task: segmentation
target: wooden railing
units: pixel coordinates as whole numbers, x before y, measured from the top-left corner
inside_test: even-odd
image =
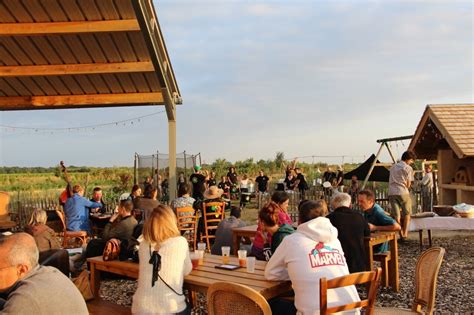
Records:
[[[302,200],[301,195],[297,190],[289,193],[290,197],[288,209],[288,213],[294,222],[297,222],[298,218],[298,206],[301,200]],[[324,199],[327,203],[329,209],[331,195],[325,194],[321,187],[312,187],[305,192],[304,199],[311,200],[317,200]],[[375,189],[375,195],[376,201],[386,212],[390,212],[390,204],[388,198],[388,189]],[[421,205],[421,196],[420,192],[415,190],[411,194],[412,196],[413,214],[419,212]],[[268,194],[259,194],[257,197],[257,208],[260,209],[265,203],[269,202],[272,194],[275,190],[271,190]],[[353,209],[361,211],[360,210],[357,204],[357,200],[353,200]]]
[[[20,229],[21,229],[27,224],[30,219],[32,212],[36,209],[41,209],[46,211],[49,213],[48,217],[52,216],[55,217],[55,215],[49,214],[50,211],[55,211],[59,205],[58,197],[35,197],[20,193],[11,194],[10,204],[10,208],[9,210],[11,219],[17,222]],[[117,200],[103,200],[106,204],[106,208],[108,212],[113,212],[117,204]]]

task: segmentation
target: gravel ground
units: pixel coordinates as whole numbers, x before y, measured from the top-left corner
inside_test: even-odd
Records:
[[[433,236],[433,246],[442,246],[447,250],[439,273],[436,300],[436,314],[474,314],[474,246],[474,233],[459,232],[439,233],[435,232]],[[411,233],[409,241],[399,245],[400,292],[396,294],[389,289],[379,288],[376,306],[409,308],[414,295],[414,279],[416,259],[420,253],[417,233]],[[133,294],[136,289],[136,281],[128,280],[103,280],[101,287],[101,298],[125,306],[130,306]],[[198,296],[199,304],[193,311],[194,314],[205,314],[205,296]]]

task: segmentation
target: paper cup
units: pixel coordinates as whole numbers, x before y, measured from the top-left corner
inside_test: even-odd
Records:
[[[230,246],[223,246],[221,247],[222,255],[222,260],[223,264],[228,264],[230,260]]]
[[[256,258],[254,257],[248,257],[246,258],[247,268],[247,272],[252,273],[256,272],[255,271],[255,266]]]
[[[193,269],[197,269],[197,268],[199,265],[199,254],[195,252],[192,252],[191,254],[190,252],[190,256],[192,264]]]
[[[242,267],[246,267],[246,265],[247,251],[245,250],[239,250],[238,253],[239,265]]]
[[[198,253],[199,261],[199,265],[203,265],[204,254],[204,250],[196,250],[197,255]]]

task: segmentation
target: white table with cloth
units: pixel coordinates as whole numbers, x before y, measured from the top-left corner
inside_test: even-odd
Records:
[[[431,247],[432,245],[431,230],[474,230],[474,218],[464,218],[449,216],[437,216],[433,217],[428,217],[418,218],[412,217],[409,227],[409,231],[419,231],[420,243],[420,250],[422,247],[423,243],[423,230],[427,230],[428,234],[429,246]]]

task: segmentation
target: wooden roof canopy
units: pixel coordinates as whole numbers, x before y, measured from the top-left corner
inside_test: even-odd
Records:
[[[408,149],[415,152],[418,158],[432,159],[436,159],[438,149],[444,149],[451,148],[459,159],[465,158],[474,157],[474,104],[448,104],[444,105],[427,105],[413,138]]]
[[[169,121],[175,119],[175,104],[181,104],[181,97],[154,9],[152,0],[0,0],[0,110],[20,110],[149,105],[165,105]]]

